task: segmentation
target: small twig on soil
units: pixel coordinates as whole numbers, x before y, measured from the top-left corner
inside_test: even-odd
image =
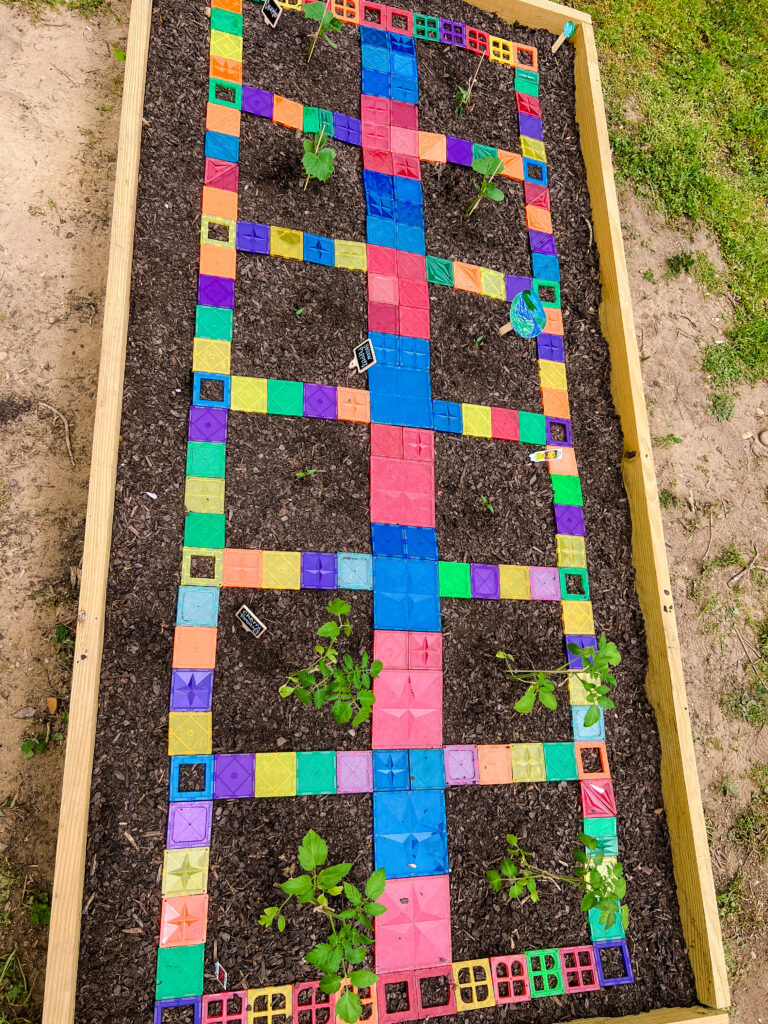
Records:
[[[593,233],[591,224],[588,218],[583,215],[582,214],[582,218],[587,225],[589,232],[589,247],[592,248],[593,242]]]
[[[54,407],[44,402],[38,402],[39,406],[50,411],[54,416],[54,420],[61,419],[64,428],[65,440],[67,449],[72,466],[75,467],[75,461],[72,450],[70,436],[70,429],[68,420],[61,412]]]
[[[756,549],[748,565],[744,567],[729,580],[727,584],[729,587],[733,585],[746,573],[753,568],[757,560],[759,552]]]
[[[701,331],[699,327],[690,317],[683,313],[677,314],[682,317],[688,321],[697,331]]]
[[[709,539],[706,550],[703,556],[703,560],[707,558],[711,547],[713,535],[713,528],[712,517],[710,513],[709,518]]]

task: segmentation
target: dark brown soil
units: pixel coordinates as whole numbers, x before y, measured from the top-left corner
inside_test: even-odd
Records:
[[[167,698],[183,516],[184,464],[196,285],[208,40],[205,7],[169,0],[155,10],[147,83],[125,391],[87,865],[77,1015],[79,1024],[126,1024],[151,1019],[168,787]],[[570,396],[589,540],[590,578],[596,622],[623,650],[617,713],[607,716],[608,748],[619,811],[620,846],[627,878],[634,985],[522,1004],[514,1012],[523,1024],[691,1005],[696,997],[680,926],[659,777],[659,741],[643,685],[647,654],[631,564],[629,511],[621,480],[622,439],[609,393],[607,349],[598,325],[599,267],[588,224],[590,209],[575,123],[572,50],[549,54],[552,36],[514,27],[454,0],[427,0],[419,9],[538,46],[554,227],[561,263]],[[257,916],[293,863],[296,844],[310,825],[327,837],[335,859],[355,859],[358,878],[371,868],[371,813],[369,796],[217,804],[211,854],[208,973],[216,955],[229,970],[233,987],[311,977],[301,958],[313,941],[309,915],[297,913],[283,936],[257,928]],[[362,427],[254,416],[230,418],[227,476],[228,544],[269,548],[368,551],[366,436]],[[482,875],[514,830],[528,849],[567,864],[579,825],[575,786],[561,785],[458,788],[447,792],[455,959],[587,941],[585,922],[571,893],[542,890],[542,903],[506,906],[490,894]],[[361,386],[345,369],[350,348],[365,329],[365,275],[253,256],[238,263],[233,373]],[[230,626],[239,594],[223,592],[214,717],[214,751],[367,747],[367,728],[353,736],[275,695],[285,673],[307,661],[328,594],[253,592],[244,596],[270,629],[258,643]],[[565,693],[557,713],[514,716],[494,653],[501,646],[525,666],[563,660],[557,605],[445,601],[445,743],[570,739]],[[554,563],[549,483],[512,444],[439,436],[436,447],[440,557],[523,564]],[[431,290],[433,393],[437,398],[539,410],[534,346],[494,333],[507,307],[437,287]],[[301,137],[243,116],[240,217],[355,239],[364,237],[359,154],[338,143],[338,172],[328,185],[300,189]],[[247,83],[354,116],[359,113],[360,61],[356,32],[345,30],[337,52],[321,46],[308,68],[302,56],[311,27],[287,12],[275,33],[265,28],[255,4],[245,10],[245,75]],[[459,215],[471,196],[470,178],[456,170],[427,168],[424,177],[428,251],[519,274],[531,273],[519,184],[504,182],[505,203],[482,206],[467,225]],[[421,125],[515,151],[518,147],[512,75],[485,61],[479,76],[473,109],[460,121],[453,113],[455,87],[471,75],[476,60],[453,49],[418,43]],[[354,644],[370,649],[370,595],[355,596]],[[504,1010],[478,1011],[477,1024],[500,1020]],[[482,507],[481,493],[495,506],[493,515]]]

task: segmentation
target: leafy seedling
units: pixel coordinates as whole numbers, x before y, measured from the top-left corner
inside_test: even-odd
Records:
[[[654,443],[659,447],[665,449],[669,448],[674,444],[682,444],[682,438],[678,437],[672,433],[662,436],[657,436],[653,438]]]
[[[456,116],[463,117],[464,113],[472,107],[472,94],[484,57],[485,56],[481,55],[475,70],[466,87],[467,88],[457,85],[455,93],[456,104],[455,111]]]
[[[4,1004],[14,1010],[24,1007],[29,1001],[31,995],[23,967],[15,946],[10,953],[0,956],[0,1007]],[[0,1008],[0,1021],[19,1021],[19,1024],[23,1024],[28,1018],[19,1018],[16,1014],[8,1018]]]
[[[584,717],[584,726],[589,727],[597,723],[600,717],[600,708],[610,710],[616,706],[608,695],[612,688],[616,688],[617,682],[610,670],[621,662],[621,656],[615,644],[606,640],[604,632],[599,638],[597,650],[591,646],[583,647],[577,644],[567,644],[568,653],[580,656],[584,662],[590,662],[588,669],[581,671],[570,668],[568,662],[555,669],[546,671],[536,670],[517,671],[514,667],[514,658],[503,651],[497,651],[496,657],[504,662],[504,669],[509,680],[525,684],[527,689],[514,705],[514,710],[523,714],[530,713],[538,702],[548,709],[556,710],[555,683],[548,677],[554,675],[576,675],[583,687],[589,709]]]
[[[475,339],[474,344],[474,348],[476,351],[480,349],[479,348],[483,340],[483,335],[481,334]]]
[[[305,310],[306,307],[301,307],[296,310],[295,311],[295,316],[300,320],[301,316]]]
[[[44,753],[47,750],[48,744],[47,736],[43,733],[38,733],[29,737],[21,743],[21,750],[22,756],[26,759],[30,759],[36,755]]]
[[[287,685],[280,686],[279,693],[284,698],[295,696],[302,704],[320,709],[329,702],[334,720],[340,724],[349,723],[355,728],[370,717],[375,700],[372,688],[372,680],[377,677],[383,667],[381,661],[372,661],[367,652],[363,652],[358,664],[349,653],[340,656],[336,645],[341,632],[348,638],[352,632],[349,620],[350,605],[338,597],[328,604],[327,611],[337,619],[324,622],[317,631],[317,635],[328,643],[315,645],[316,660],[312,665],[289,676]]]
[[[472,164],[472,169],[482,176],[482,181],[473,183],[474,187],[478,194],[472,201],[465,212],[467,218],[473,213],[482,199],[486,198],[496,202],[504,201],[505,196],[501,189],[492,183],[494,178],[503,168],[503,162],[500,157],[488,156],[476,158]]]
[[[311,828],[304,837],[298,849],[298,862],[306,873],[291,877],[279,885],[287,897],[280,905],[265,908],[258,923],[268,929],[274,922],[281,933],[286,927],[285,907],[294,897],[299,904],[307,904],[326,917],[330,926],[330,935],[306,954],[305,961],[322,972],[319,988],[324,994],[342,993],[335,1002],[335,1014],[348,1024],[355,1024],[363,1013],[359,995],[351,989],[370,988],[377,980],[377,974],[360,968],[373,942],[373,918],[385,913],[386,907],[377,900],[384,892],[386,877],[383,867],[375,871],[368,879],[363,891],[345,879],[352,867],[351,862],[324,867],[328,858],[328,844]],[[330,900],[343,894],[342,910],[334,907]]]
[[[493,505],[486,496],[481,494],[480,497],[481,502],[486,510],[493,514],[494,512],[494,507]]]
[[[335,151],[329,147],[322,145],[326,127],[322,125],[320,131],[314,135],[314,140],[304,140],[304,153],[302,161],[306,174],[304,186],[305,191],[312,178],[323,182],[327,181],[334,172]]]
[[[329,33],[334,32],[339,33],[342,29],[342,22],[332,14],[324,0],[315,0],[315,2],[305,4],[303,8],[304,17],[317,22],[318,27],[310,43],[307,61],[310,61],[318,41],[323,40],[333,48],[337,48],[337,44],[329,37]]]
[[[506,856],[500,861],[499,868],[488,870],[485,875],[493,891],[498,893],[507,886],[509,898],[514,899],[528,895],[533,902],[539,902],[537,883],[545,879],[573,886],[583,893],[580,909],[584,913],[594,908],[599,911],[600,924],[609,929],[618,918],[625,930],[628,922],[628,908],[620,903],[627,889],[621,862],[606,859],[594,837],[581,833],[577,837],[587,850],[575,849],[572,854],[576,864],[571,874],[555,873],[539,867],[531,861],[533,854],[520,848],[517,836],[508,833]]]
[[[318,472],[317,469],[313,468],[305,471],[297,471],[295,474],[296,478],[300,479],[313,476]]]
[[[29,911],[31,924],[39,926],[46,926],[50,923],[51,913],[50,898],[48,893],[44,892],[30,893],[25,902],[25,905]]]
[[[54,642],[56,646],[58,657],[65,662],[69,657],[75,645],[74,637],[68,627],[62,624],[57,624],[54,631]]]

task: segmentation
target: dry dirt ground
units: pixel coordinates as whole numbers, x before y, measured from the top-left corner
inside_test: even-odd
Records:
[[[38,1020],[47,929],[32,923],[32,912],[51,888],[60,777],[66,733],[70,628],[74,630],[123,66],[111,50],[125,45],[128,5],[117,1],[110,12],[86,21],[72,11],[42,9],[34,19],[15,8],[0,6],[0,250],[0,787],[0,955],[18,947],[30,981],[33,998],[17,1019]],[[755,625],[768,617],[766,565],[768,550],[768,451],[755,438],[768,427],[768,387],[743,388],[730,421],[719,421],[708,411],[707,385],[699,369],[702,344],[722,338],[732,310],[727,296],[708,295],[687,272],[667,278],[667,259],[688,251],[706,252],[716,268],[721,266],[715,245],[702,233],[673,230],[632,195],[621,196],[622,217],[656,458],[697,752],[718,888],[730,892],[725,925],[736,1015],[747,1024],[768,1020],[768,961],[763,921],[768,917],[768,872],[757,856],[728,838],[757,788],[749,776],[755,765],[768,763],[768,729],[748,723],[747,717],[768,719],[768,704],[752,688],[758,644]],[[46,749],[24,759],[20,746],[31,737]],[[753,567],[733,581],[741,566],[730,547]],[[0,998],[0,1022],[14,1018]]]

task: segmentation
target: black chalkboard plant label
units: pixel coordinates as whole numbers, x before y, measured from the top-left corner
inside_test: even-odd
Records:
[[[264,19],[271,28],[275,28],[282,14],[283,9],[276,0],[264,0],[263,7],[263,13]]]
[[[243,628],[247,631],[258,637],[267,631],[267,627],[252,611],[247,605],[243,604],[236,613],[236,617],[240,622]]]
[[[376,363],[376,358],[372,342],[370,337],[353,349],[353,358],[349,365],[349,369],[357,369],[358,374],[365,372]]]

